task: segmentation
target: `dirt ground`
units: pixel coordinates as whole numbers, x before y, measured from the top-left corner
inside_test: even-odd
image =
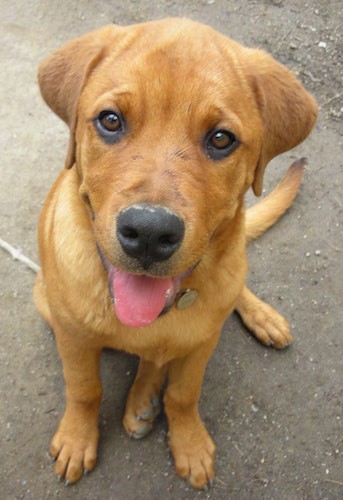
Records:
[[[36,312],[30,295],[35,273],[0,249],[1,309],[0,344],[0,494],[3,499],[164,499],[343,499],[343,233],[343,1],[258,0],[142,0],[16,1],[0,0],[1,20],[0,45],[1,125],[0,142],[1,152],[0,237],[22,250],[24,254],[37,261],[36,227],[39,210],[51,183],[63,164],[67,141],[67,129],[48,109],[40,99],[36,78],[37,67],[41,59],[66,41],[97,27],[113,22],[124,24],[169,16],[185,16],[207,23],[245,44],[264,48],[290,67],[317,98],[321,115],[312,136],[296,150],[273,161],[267,172],[265,187],[271,189],[295,156],[307,156],[309,163],[300,193],[293,207],[279,224],[250,248],[250,285],[257,294],[278,308],[291,321],[295,342],[283,353],[264,348],[252,339],[236,317],[227,319],[220,343],[208,367],[200,408],[206,424],[217,445],[216,478],[211,490],[197,493],[175,475],[166,437],[167,428],[165,416],[160,417],[153,432],[144,440],[137,442],[127,437],[121,424],[126,394],[134,376],[137,360],[124,354],[107,351],[103,355],[102,372],[105,390],[100,419],[101,435],[98,464],[94,472],[74,486],[66,487],[55,478],[47,453],[50,439],[64,408],[61,368],[52,334]]]

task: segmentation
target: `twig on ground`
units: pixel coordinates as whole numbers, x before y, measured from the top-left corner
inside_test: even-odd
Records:
[[[321,82],[321,79],[316,77],[308,70],[303,70],[302,73],[303,74],[311,79],[312,82],[316,83]]]
[[[12,257],[15,260],[17,260],[23,263],[29,268],[36,273],[40,270],[40,267],[34,262],[30,259],[24,255],[23,255],[21,250],[12,246],[4,240],[0,238],[0,247],[7,251]]]
[[[342,94],[337,94],[328,99],[327,101],[322,104],[323,107],[327,106],[329,104],[333,101],[337,99],[340,99],[341,98],[343,94],[341,93]]]
[[[325,479],[325,482],[327,482],[335,484],[342,486],[343,486],[343,482],[335,480],[327,479]]]

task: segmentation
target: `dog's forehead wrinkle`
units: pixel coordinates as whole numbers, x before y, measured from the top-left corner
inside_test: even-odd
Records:
[[[171,156],[172,158],[174,157],[179,158],[186,161],[187,159],[188,161],[191,157],[185,150],[179,149],[176,150],[171,152]]]
[[[166,151],[165,156],[167,162],[176,158],[178,158],[185,161],[188,160],[192,159],[192,153],[194,146],[195,145],[188,140],[189,144],[183,145],[179,143],[184,142],[180,140],[178,144],[171,148]]]

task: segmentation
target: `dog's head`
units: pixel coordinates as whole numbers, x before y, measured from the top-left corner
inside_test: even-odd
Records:
[[[109,267],[113,286],[118,290],[141,287],[161,302],[154,313],[164,304],[166,295],[174,296],[182,279],[204,255],[222,229],[233,222],[244,193],[251,185],[256,195],[261,194],[263,172],[270,159],[295,146],[308,135],[316,118],[316,104],[291,72],[262,51],[245,48],[206,26],[183,19],[168,19],[161,21],[126,27],[108,26],[71,42],[44,62],[40,67],[39,80],[43,97],[49,105],[70,127],[70,143],[65,167],[76,166],[80,180],[80,194],[92,214],[94,234]]]

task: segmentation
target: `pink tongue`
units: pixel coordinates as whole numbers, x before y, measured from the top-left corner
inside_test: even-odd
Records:
[[[136,327],[143,327],[152,323],[159,315],[165,306],[167,300],[167,296],[174,292],[174,284],[172,278],[157,278],[141,275],[135,275],[116,269],[110,277],[113,289],[115,310],[118,318],[125,325]]]

